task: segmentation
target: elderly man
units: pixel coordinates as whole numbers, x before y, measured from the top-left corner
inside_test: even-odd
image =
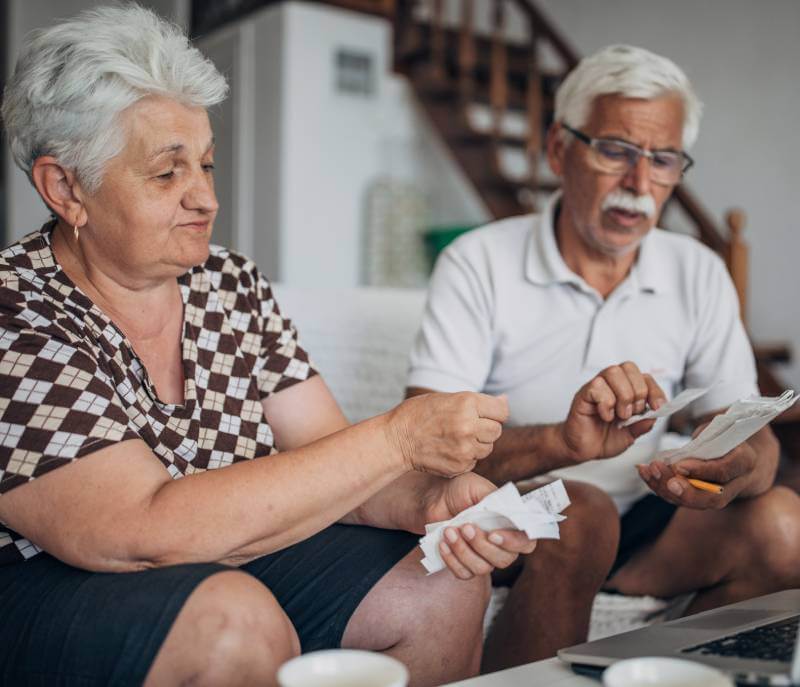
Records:
[[[722,260],[694,239],[653,228],[662,207],[693,161],[686,152],[697,136],[701,107],[684,73],[673,62],[636,47],[612,46],[581,62],[557,92],[555,121],[547,139],[547,157],[563,186],[540,214],[506,219],[460,238],[440,257],[432,279],[426,312],[411,358],[408,394],[466,390],[508,395],[511,424],[477,470],[498,483],[550,474],[595,485],[570,483],[573,504],[559,542],[544,542],[518,566],[509,597],[487,642],[484,669],[495,669],[551,655],[559,648],[585,639],[593,595],[602,587],[628,594],[668,597],[696,591],[688,613],[800,584],[800,497],[773,484],[779,447],[768,427],[723,457],[712,461],[685,460],[672,467],[650,461],[665,427],[638,423],[630,433],[618,427],[619,420],[658,405],[684,387],[713,387],[692,407],[699,424],[757,390],[753,354],[738,314],[738,300]],[[694,488],[687,476],[723,484],[720,495]],[[450,547],[461,551],[461,539],[451,538]]]

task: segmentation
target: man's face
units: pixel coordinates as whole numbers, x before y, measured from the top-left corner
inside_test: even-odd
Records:
[[[562,207],[563,218],[592,251],[611,257],[623,256],[636,249],[643,238],[654,225],[674,186],[654,185],[650,180],[650,161],[642,156],[625,174],[611,174],[598,171],[591,163],[592,149],[569,133],[562,130],[558,136],[552,131],[548,144],[548,157],[552,170],[561,177],[563,190]],[[671,95],[649,100],[607,95],[594,100],[591,117],[581,131],[593,138],[612,138],[632,143],[646,150],[682,150],[683,106],[680,97]],[[641,212],[629,212],[616,204],[612,197],[620,192],[628,195],[650,197],[655,211],[649,216]]]

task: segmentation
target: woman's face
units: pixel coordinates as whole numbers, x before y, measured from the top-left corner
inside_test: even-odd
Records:
[[[84,200],[89,221],[81,231],[81,237],[89,233],[88,239],[110,269],[133,282],[174,277],[207,260],[213,224],[218,208],[213,181],[213,137],[205,109],[185,106],[167,98],[149,96],[132,105],[122,116],[123,130],[127,131],[127,142],[123,150],[107,164],[99,191]]]

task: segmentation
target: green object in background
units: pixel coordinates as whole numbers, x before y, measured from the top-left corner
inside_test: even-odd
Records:
[[[444,248],[459,236],[475,228],[480,225],[447,225],[430,227],[427,231],[423,233],[423,237],[429,258],[431,270],[438,256]]]

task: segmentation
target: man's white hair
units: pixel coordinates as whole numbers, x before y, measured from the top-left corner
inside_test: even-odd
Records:
[[[689,149],[697,138],[702,110],[702,104],[696,96],[686,75],[675,63],[668,59],[641,48],[625,45],[612,45],[582,60],[569,74],[556,92],[554,119],[575,128],[583,127],[590,119],[592,106],[596,98],[606,95],[618,95],[628,98],[652,99],[675,93],[682,99],[684,112],[683,133],[683,149]]]
[[[120,125],[119,114],[148,94],[165,96],[189,106],[209,107],[225,99],[228,88],[226,81],[213,64],[191,45],[183,30],[135,3],[90,9],[51,27],[33,31],[26,38],[18,58],[14,72],[5,89],[2,116],[15,162],[30,178],[33,162],[42,155],[52,155],[63,166],[74,171],[89,193],[94,193],[101,184],[105,164],[122,150],[126,136]]]

